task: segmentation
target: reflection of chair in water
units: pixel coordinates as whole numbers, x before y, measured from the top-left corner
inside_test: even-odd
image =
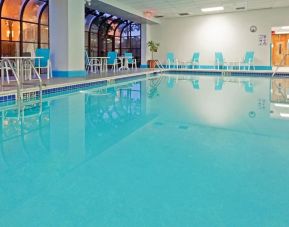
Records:
[[[215,83],[215,90],[217,91],[221,91],[223,87],[224,81],[223,79],[218,78]]]
[[[253,84],[249,81],[245,81],[247,82],[244,82],[244,87],[246,92],[249,93],[253,93],[254,92],[254,88]]]
[[[194,79],[192,82],[193,87],[195,90],[199,90],[200,88],[199,84],[199,80]]]
[[[14,166],[25,163],[37,158],[41,157],[45,152],[49,151],[49,137],[46,136],[50,134],[45,131],[49,123],[50,118],[49,115],[49,102],[43,103],[38,103],[26,105],[23,103],[18,104],[17,109],[3,110],[3,116],[2,127],[3,149],[6,162],[8,166]],[[20,153],[16,155],[11,156],[10,154],[11,152],[6,152],[6,146],[8,151],[9,151],[10,143],[13,143],[14,151]]]
[[[96,95],[86,94],[86,101],[88,108],[88,119],[91,125],[98,128],[99,132],[103,133],[110,130],[112,126],[114,128],[132,118],[133,115],[139,115],[140,109],[133,103],[134,101],[132,98],[131,86],[121,86],[121,87],[110,89],[110,94],[106,92],[106,95]]]
[[[169,78],[167,82],[167,87],[170,88],[174,88],[174,87],[176,83],[176,78]]]

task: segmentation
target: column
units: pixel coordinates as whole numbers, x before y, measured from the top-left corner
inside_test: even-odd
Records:
[[[55,77],[75,77],[86,76],[84,57],[85,49],[84,45],[85,39],[84,28],[85,13],[84,9],[85,5],[83,0],[49,0],[49,21],[50,31],[49,29],[50,40],[51,56],[53,75]]]

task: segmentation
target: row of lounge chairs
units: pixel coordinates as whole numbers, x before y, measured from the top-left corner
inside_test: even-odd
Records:
[[[215,52],[215,63],[214,68],[218,70],[230,69],[243,70],[255,70],[254,59],[254,52],[252,51],[247,51],[244,56],[244,58],[237,61],[226,61],[223,56],[223,52]],[[166,57],[167,65],[168,68],[189,68],[196,69],[201,68],[200,63],[200,53],[198,52],[193,53],[191,60],[187,61],[179,61],[175,56],[173,52],[168,52]]]

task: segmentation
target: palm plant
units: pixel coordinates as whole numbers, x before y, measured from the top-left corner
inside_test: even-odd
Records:
[[[154,53],[156,53],[157,52],[160,45],[160,43],[155,43],[154,41],[150,41],[147,43],[147,47],[148,46],[151,53],[152,59],[152,61],[154,57]]]

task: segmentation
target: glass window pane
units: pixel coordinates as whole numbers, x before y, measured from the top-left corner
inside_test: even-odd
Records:
[[[1,32],[1,38],[2,40],[15,41],[20,41],[20,23],[16,21],[2,19],[1,22],[2,29]]]
[[[132,24],[131,27],[131,36],[140,36],[141,34],[140,35],[141,29],[141,25],[139,24]]]
[[[49,30],[48,26],[42,25],[41,25],[40,29],[41,33],[40,35],[41,39],[40,42],[43,43],[49,43]]]
[[[29,23],[23,23],[23,41],[26,42],[38,42],[38,25]]]
[[[35,56],[35,51],[37,47],[37,44],[33,43],[23,43],[23,53],[31,53],[31,56]]]
[[[85,35],[85,46],[88,46],[88,32],[86,30]]]
[[[122,35],[122,37],[130,36],[130,25],[126,26],[123,30]]]
[[[120,48],[120,37],[115,37],[115,48],[117,48],[115,49]]]
[[[19,49],[20,43],[18,42],[12,42],[6,41],[2,41],[1,45],[2,49],[2,56],[17,56],[21,55],[19,53]]]
[[[131,37],[131,48],[140,48],[141,43],[141,39],[139,35],[138,37]]]
[[[130,37],[122,37],[121,42],[122,49],[123,48],[130,48]]]
[[[47,44],[42,43],[40,46],[42,47],[40,48],[49,48],[49,45]]]
[[[91,48],[91,56],[95,57],[99,55],[98,54],[97,48]]]
[[[112,41],[113,37],[109,36],[111,37],[107,37],[107,41],[106,39],[107,45],[107,51],[112,51]]]
[[[120,49],[115,49],[115,52],[119,54],[117,55],[120,55]]]
[[[91,47],[97,47],[98,45],[98,39],[97,34],[93,33],[91,33]]]
[[[2,11],[2,15],[0,16],[13,19],[20,19],[20,12],[22,3],[26,0],[5,0],[3,6]]]
[[[91,26],[91,32],[97,33],[98,31],[98,25],[94,22]]]
[[[89,31],[89,27],[91,23],[91,21],[97,16],[92,15],[88,15],[85,19],[85,31]]]
[[[41,24],[46,25],[50,24],[49,23],[49,9],[48,5],[46,5],[41,17]]]
[[[39,12],[42,8],[42,7],[45,3],[41,1],[37,0],[30,0],[26,6],[24,11],[23,20],[26,21],[37,23],[38,23],[38,18]]]
[[[123,55],[127,52],[130,52],[130,49],[122,48],[121,51],[121,55]]]
[[[115,36],[121,37],[120,36],[122,31],[125,26],[127,26],[127,22],[124,22],[118,26],[115,32]]]

